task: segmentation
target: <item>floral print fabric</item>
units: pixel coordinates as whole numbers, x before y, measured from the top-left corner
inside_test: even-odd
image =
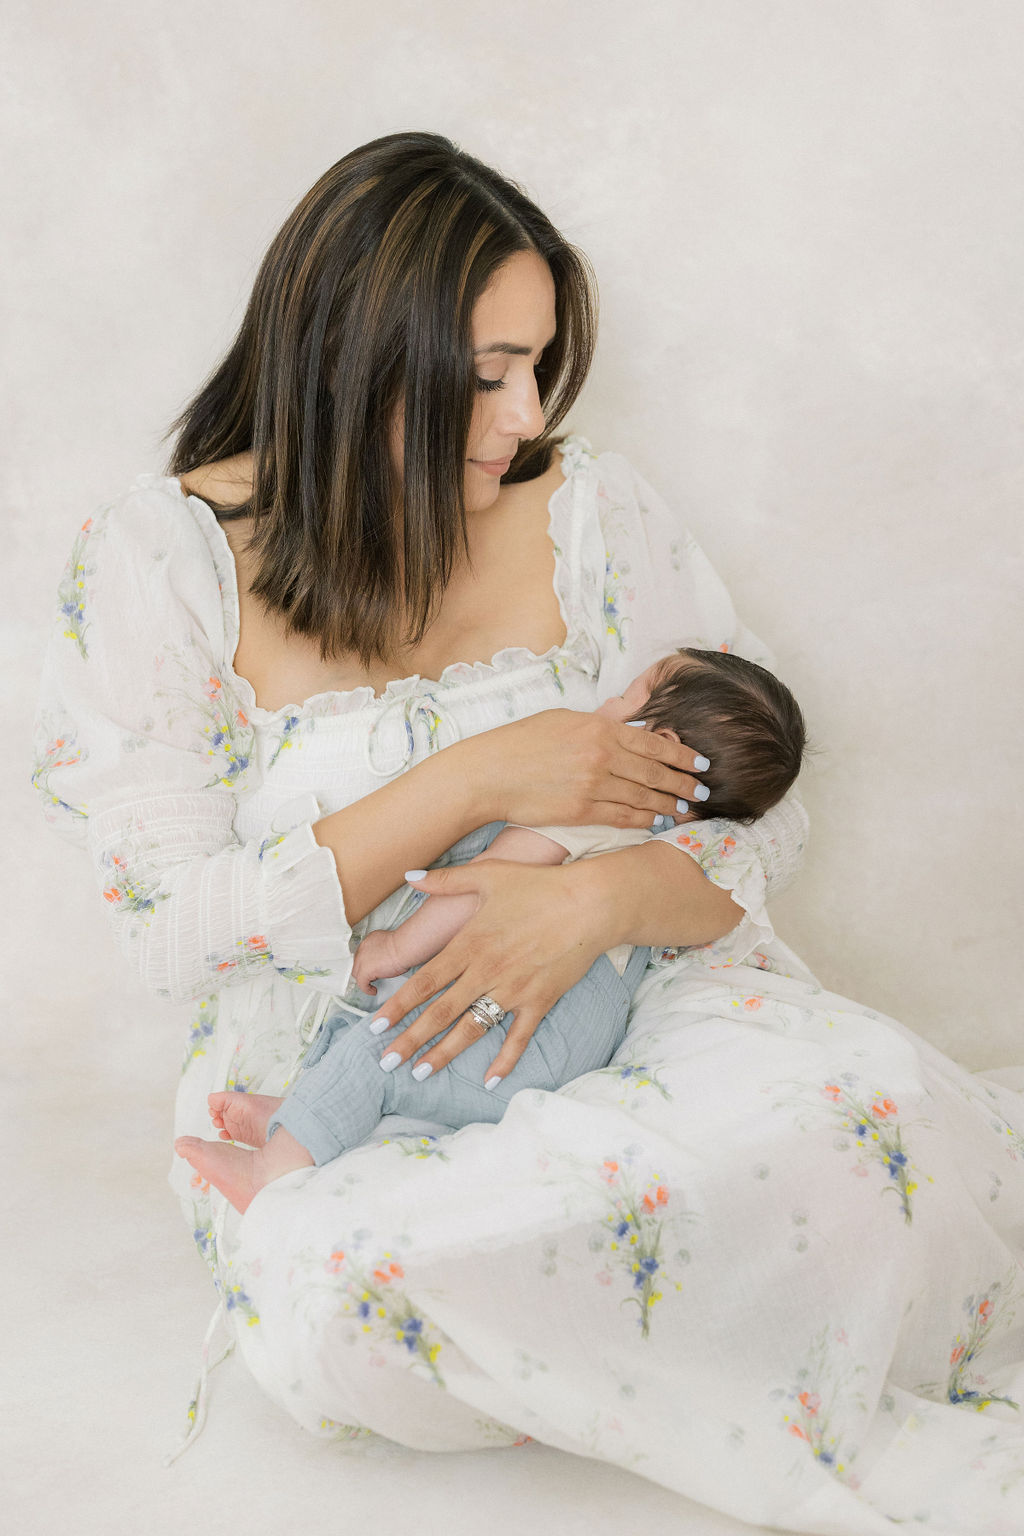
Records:
[[[436,1451],[541,1442],[620,1465],[741,1518],[803,1531],[871,1536],[901,1522],[937,1532],[1017,1533],[1024,1500],[1024,1273],[1024,1109],[1021,1095],[961,1069],[896,1022],[824,990],[773,932],[764,899],[793,874],[806,830],[794,796],[752,829],[712,820],[658,834],[732,894],[741,920],[726,940],[700,950],[660,950],[635,996],[629,1034],[612,1064],[553,1093],[519,1093],[502,1122],[449,1133],[422,1123],[385,1121],[370,1144],[266,1188],[241,1218],[177,1160],[171,1179],[253,1374],[311,1432],[348,1441],[372,1433]],[[156,993],[182,1002],[184,1052],[176,1132],[207,1135],[206,1093],[227,1086],[278,1094],[289,1084],[334,996],[365,1004],[350,980],[351,952],[364,930],[395,920],[400,892],[350,931],[330,853],[316,845],[311,824],[456,739],[548,707],[594,708],[666,651],[687,642],[771,660],[737,620],[724,588],[666,503],[624,459],[572,438],[562,450],[565,479],[548,508],[565,642],[539,657],[521,648],[420,676],[264,711],[231,666],[239,628],[233,559],[212,512],[171,480],[149,475],[78,530],[62,577],[37,718],[34,782],[54,828],[90,852],[99,891],[127,958]]]

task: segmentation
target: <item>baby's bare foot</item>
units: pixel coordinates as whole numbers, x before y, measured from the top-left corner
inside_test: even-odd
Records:
[[[258,1153],[235,1146],[221,1146],[218,1142],[208,1141],[193,1137],[180,1137],[174,1142],[175,1151],[193,1166],[203,1178],[215,1186],[239,1212],[244,1212],[264,1182],[259,1176],[257,1165]]]
[[[202,1178],[214,1185],[238,1211],[244,1212],[261,1188],[284,1174],[305,1166],[313,1166],[313,1157],[287,1132],[281,1127],[266,1145],[255,1151],[236,1146],[223,1146],[216,1142],[188,1136],[180,1137],[174,1143],[175,1151],[195,1168]]]
[[[242,1142],[254,1147],[262,1147],[266,1141],[266,1130],[270,1119],[283,1102],[281,1098],[252,1094],[236,1091],[224,1091],[209,1094],[208,1101],[211,1120],[221,1140]]]

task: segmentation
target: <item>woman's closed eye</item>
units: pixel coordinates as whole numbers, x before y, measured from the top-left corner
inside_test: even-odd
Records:
[[[497,390],[505,387],[505,380],[490,380],[481,378],[477,375],[476,382],[478,389],[482,392],[487,392]],[[542,370],[543,364],[539,361],[534,368],[535,374],[539,374]]]

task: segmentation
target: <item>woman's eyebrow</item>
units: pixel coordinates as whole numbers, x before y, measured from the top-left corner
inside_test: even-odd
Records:
[[[532,349],[506,342],[495,342],[474,350],[474,357],[488,353],[497,353],[515,356],[530,356]],[[542,346],[542,351],[553,344],[556,339],[557,333]]]

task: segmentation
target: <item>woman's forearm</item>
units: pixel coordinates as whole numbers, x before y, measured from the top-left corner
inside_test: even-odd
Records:
[[[579,883],[578,899],[588,904],[603,949],[623,943],[656,947],[705,945],[723,937],[739,924],[744,912],[725,891],[710,883],[694,860],[661,842],[652,841],[565,866],[565,872]]]
[[[403,883],[405,871],[412,867],[426,867],[467,833],[491,819],[479,786],[479,775],[472,770],[477,761],[471,740],[457,743],[428,758],[371,794],[313,824],[314,839],[334,853],[348,922],[354,925]]]

